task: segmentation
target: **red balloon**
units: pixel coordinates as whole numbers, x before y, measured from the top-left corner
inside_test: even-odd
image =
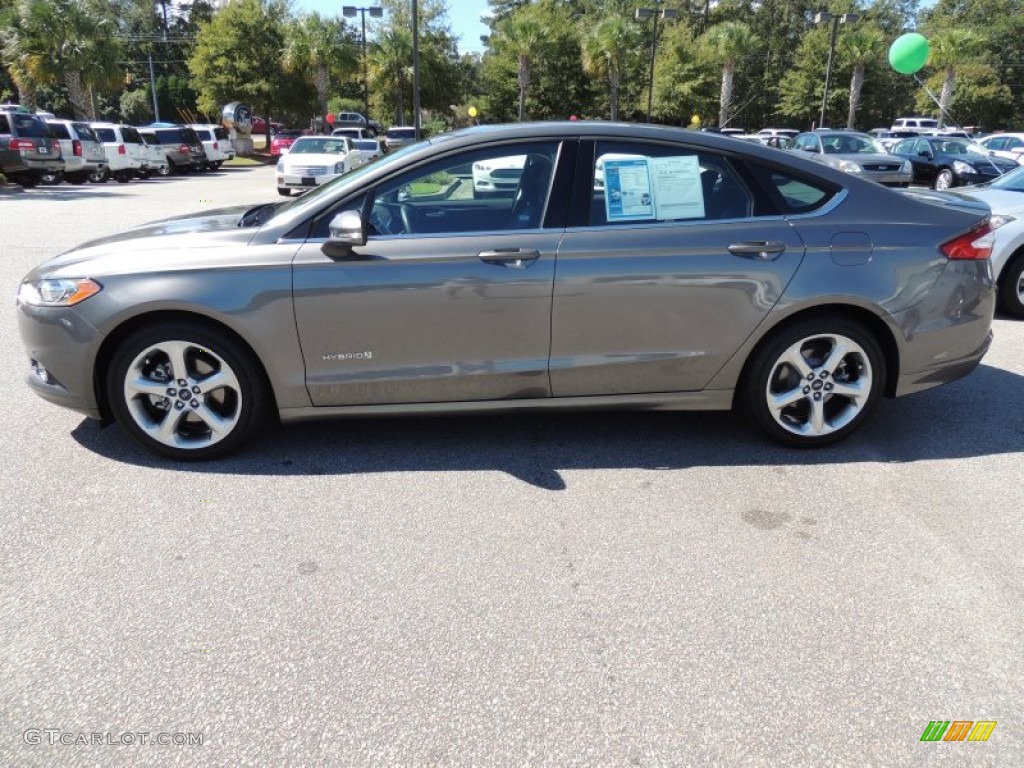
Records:
[[[336,119],[334,114],[327,114],[326,117],[326,122],[329,124],[333,125]]]
[[[571,115],[569,118],[570,121],[574,121],[578,120],[578,117],[575,115]]]

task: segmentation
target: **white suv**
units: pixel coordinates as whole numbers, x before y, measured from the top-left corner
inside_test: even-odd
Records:
[[[127,125],[95,122],[90,124],[95,133],[103,143],[104,148],[109,165],[109,175],[119,182],[124,183],[129,181],[133,176],[148,177],[150,171],[142,169],[145,162],[145,146],[137,129]],[[105,177],[100,178],[93,176],[94,180],[105,181]]]
[[[219,168],[225,160],[232,160],[235,156],[235,149],[227,131],[219,125],[207,124],[191,124],[190,126],[195,132],[201,141],[207,156],[206,169]]]
[[[93,173],[103,173],[108,164],[103,145],[87,123],[61,119],[46,120],[51,136],[58,140],[65,165],[63,176],[71,184],[81,184],[87,181]]]
[[[922,117],[902,117],[896,119],[890,129],[891,131],[910,130],[914,130],[920,133],[937,133],[939,130],[938,120],[934,118]]]
[[[143,175],[154,170],[161,176],[168,176],[171,172],[165,149],[153,131],[139,128],[139,134],[143,141],[145,158],[143,162]]]

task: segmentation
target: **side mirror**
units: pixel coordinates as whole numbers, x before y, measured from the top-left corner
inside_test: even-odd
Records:
[[[356,247],[365,246],[367,241],[365,221],[357,210],[347,210],[336,215],[329,223],[329,234],[328,239],[321,247],[321,251],[330,258],[343,259],[353,257],[352,249]]]

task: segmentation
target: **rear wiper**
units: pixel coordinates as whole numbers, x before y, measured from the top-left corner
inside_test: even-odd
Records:
[[[244,227],[262,224],[269,216],[281,203],[266,203],[255,207],[247,211],[241,218],[238,223],[237,227]]]

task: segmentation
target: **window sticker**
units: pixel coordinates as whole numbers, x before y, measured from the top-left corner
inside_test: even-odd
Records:
[[[705,208],[698,156],[691,155],[668,157],[602,157],[606,213],[607,221],[657,220],[662,221],[705,217]]]
[[[700,176],[701,172],[697,155],[651,158],[654,182],[656,218],[661,221],[694,218],[703,218],[705,214],[705,204]]]
[[[646,157],[637,159],[605,159],[604,164],[606,216],[609,222],[650,219],[654,218],[653,194],[650,169]]]

